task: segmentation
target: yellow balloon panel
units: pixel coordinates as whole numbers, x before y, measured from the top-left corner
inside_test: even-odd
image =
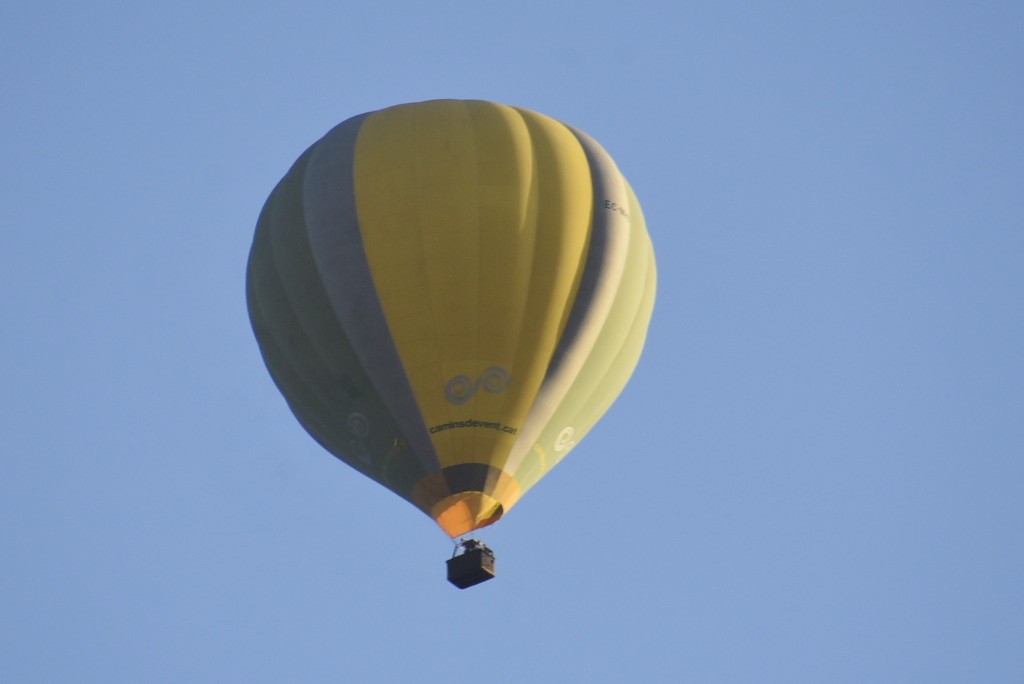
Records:
[[[586,252],[592,200],[589,167],[579,143],[568,129],[547,117],[485,102],[442,101],[375,112],[364,123],[355,149],[354,173],[359,224],[370,270],[391,333],[442,466],[483,462],[500,468],[531,405],[566,320]]]

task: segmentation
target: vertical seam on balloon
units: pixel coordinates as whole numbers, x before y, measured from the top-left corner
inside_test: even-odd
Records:
[[[430,325],[433,347],[437,350],[441,349],[440,335],[438,330],[436,302],[430,283],[431,279],[430,265],[425,250],[426,237],[424,233],[424,227],[425,223],[422,212],[422,207],[418,202],[414,204],[415,214],[415,222],[414,233],[416,237],[418,252],[418,260],[425,282],[422,294],[428,299],[427,307],[431,313],[430,320]],[[411,131],[411,138],[413,142],[410,152],[410,156],[414,171],[412,175],[417,183],[424,175],[422,171],[421,149],[417,144],[421,136],[421,132],[417,127],[417,123],[415,119],[409,117],[407,125]],[[436,455],[439,469],[443,473],[444,467],[437,449],[434,445],[434,437],[429,437],[431,445]],[[421,188],[413,186],[414,196],[422,196]],[[413,399],[419,409],[419,398],[415,396],[415,391],[410,388],[413,394]],[[442,435],[442,439],[450,439],[449,435]]]
[[[474,255],[476,262],[476,270],[474,323],[473,327],[475,331],[472,355],[475,364],[481,364],[481,346],[480,342],[482,313],[481,286],[482,258],[481,241],[481,233],[484,228],[481,224],[481,215],[480,204],[482,200],[479,165],[479,158],[477,151],[476,139],[479,134],[479,126],[473,117],[468,104],[461,103],[467,120],[467,127],[471,133],[473,143],[470,147],[473,155],[473,177],[477,187],[469,196],[474,196],[478,199],[474,207],[475,214],[473,223],[476,227],[474,234]],[[471,457],[482,462],[481,442],[484,435],[479,432],[471,433],[471,444],[474,452]],[[493,451],[493,439],[491,448]]]
[[[537,248],[543,187],[541,182],[535,130],[531,128],[522,111],[512,107],[527,132],[526,139],[528,145],[529,161],[529,176],[526,191],[527,199],[522,228],[530,231],[530,256],[525,262],[527,270],[524,280],[526,287],[518,293],[517,306],[518,318],[516,328],[516,341],[512,348],[509,372],[514,376],[523,377],[522,364],[518,363],[524,344],[525,327],[524,323],[531,299],[533,278],[537,261],[542,256]],[[519,444],[521,438],[517,435],[511,446],[495,465],[504,472],[511,455]],[[510,393],[504,399],[501,412],[507,416],[513,396],[522,401],[522,395]]]

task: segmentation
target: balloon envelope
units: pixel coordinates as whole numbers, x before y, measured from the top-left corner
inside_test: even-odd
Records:
[[[607,153],[584,133],[535,112],[488,102],[444,100],[398,106],[357,116],[336,126],[299,158],[270,195],[259,218],[247,269],[247,300],[253,328],[269,372],[302,426],[330,453],[414,504],[454,537],[494,522],[579,442],[621,391],[639,358],[654,302],[655,274],[653,252],[637,199]]]

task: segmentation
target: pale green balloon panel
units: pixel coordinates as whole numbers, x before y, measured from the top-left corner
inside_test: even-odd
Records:
[[[622,279],[611,308],[595,344],[575,381],[535,444],[531,453],[516,471],[515,476],[524,491],[534,485],[576,446],[610,407],[625,386],[640,358],[654,304],[656,285],[656,272],[653,250],[640,206],[627,183],[629,226],[628,250]]]

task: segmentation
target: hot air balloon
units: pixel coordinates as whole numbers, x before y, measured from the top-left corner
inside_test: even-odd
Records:
[[[608,154],[585,133],[534,111],[483,101],[440,100],[395,106],[345,120],[305,151],[273,190],[260,213],[247,267],[247,301],[252,326],[269,373],[304,429],[330,453],[416,506],[453,538],[494,523],[581,441],[623,388],[639,359],[655,298],[655,265],[651,244],[635,194]]]

